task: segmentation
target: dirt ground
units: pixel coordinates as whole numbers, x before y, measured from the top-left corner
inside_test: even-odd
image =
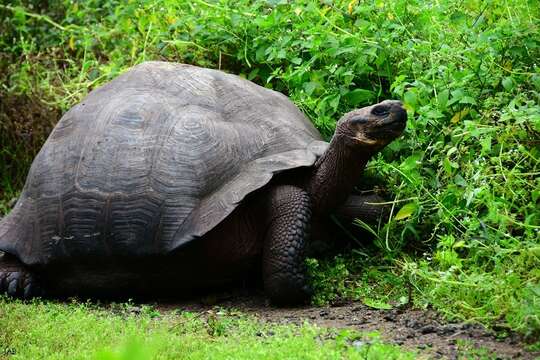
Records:
[[[347,328],[358,330],[363,332],[378,331],[385,341],[410,349],[414,349],[427,358],[442,359],[459,359],[464,341],[469,349],[480,348],[487,349],[492,359],[540,359],[540,352],[530,352],[526,350],[526,345],[518,335],[513,334],[503,339],[498,338],[491,332],[479,325],[446,322],[435,312],[431,310],[400,309],[384,310],[373,309],[359,302],[350,302],[327,307],[316,307],[278,308],[270,306],[261,294],[244,294],[221,294],[205,298],[202,302],[163,303],[157,306],[160,311],[180,310],[203,313],[209,313],[216,308],[236,310],[257,317],[260,321],[284,324],[290,323],[301,324],[307,321],[322,327]]]

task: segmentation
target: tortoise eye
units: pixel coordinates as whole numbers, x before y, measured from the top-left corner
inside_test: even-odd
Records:
[[[389,113],[389,109],[387,106],[383,105],[379,105],[375,107],[374,107],[371,112],[374,115],[379,116],[383,116],[388,114]]]

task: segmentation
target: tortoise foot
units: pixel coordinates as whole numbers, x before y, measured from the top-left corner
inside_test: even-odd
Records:
[[[0,254],[0,294],[6,294],[11,297],[25,299],[42,296],[43,292],[41,287],[32,272],[27,269],[17,260],[11,256],[4,254],[2,257]]]
[[[308,301],[312,292],[307,279],[305,265],[305,245],[309,238],[311,219],[311,203],[308,194],[301,189],[291,186],[281,186],[274,189],[270,192],[271,203],[270,207],[273,214],[269,217],[273,220],[267,232],[263,252],[263,275],[265,291],[273,303],[280,306],[297,305]]]

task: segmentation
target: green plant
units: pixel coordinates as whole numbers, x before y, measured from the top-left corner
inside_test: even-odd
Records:
[[[467,319],[519,331],[532,337],[538,334],[540,246],[540,69],[539,2],[534,0],[410,1],[303,0],[291,2],[279,0],[203,1],[144,0],[130,1],[60,1],[50,2],[13,0],[7,5],[0,5],[0,97],[0,120],[1,212],[8,212],[7,201],[21,189],[29,164],[61,111],[65,111],[89,91],[136,64],[146,60],[169,60],[218,68],[238,74],[289,96],[311,119],[325,137],[329,138],[340,115],[349,109],[387,98],[402,98],[410,115],[407,132],[371,162],[367,171],[380,173],[386,181],[385,189],[391,196],[392,216],[373,230],[375,241],[369,252],[379,262],[363,268],[364,256],[354,252],[326,264],[310,260],[316,304],[343,298],[361,298],[370,283],[361,279],[374,268],[384,268],[376,276],[389,279],[388,288],[411,289],[412,295],[394,289],[394,302],[405,296],[421,306],[431,304],[451,318]],[[391,302],[378,294],[371,303],[377,307]]]
[[[112,311],[106,307],[88,303],[57,303],[35,300],[28,304],[0,297],[0,358],[5,355],[11,359],[94,359],[98,360],[193,359],[262,359],[275,358],[302,359],[337,358],[360,359],[413,359],[415,354],[385,343],[376,337],[349,330],[337,330],[320,328],[307,324],[301,326],[260,323],[254,318],[239,313],[217,309],[210,314],[182,312],[163,312],[158,319],[144,310],[137,314],[116,311],[117,305]],[[366,345],[360,348],[352,346],[352,340],[365,339]],[[133,306],[127,303],[126,308]]]

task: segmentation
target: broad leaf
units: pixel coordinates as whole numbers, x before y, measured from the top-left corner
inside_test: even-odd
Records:
[[[356,89],[347,93],[343,96],[346,101],[353,106],[361,104],[366,104],[375,99],[375,93],[372,91],[364,89]]]
[[[416,211],[417,207],[416,203],[408,203],[401,208],[395,216],[394,219],[396,220],[400,220],[405,219],[409,217]]]

